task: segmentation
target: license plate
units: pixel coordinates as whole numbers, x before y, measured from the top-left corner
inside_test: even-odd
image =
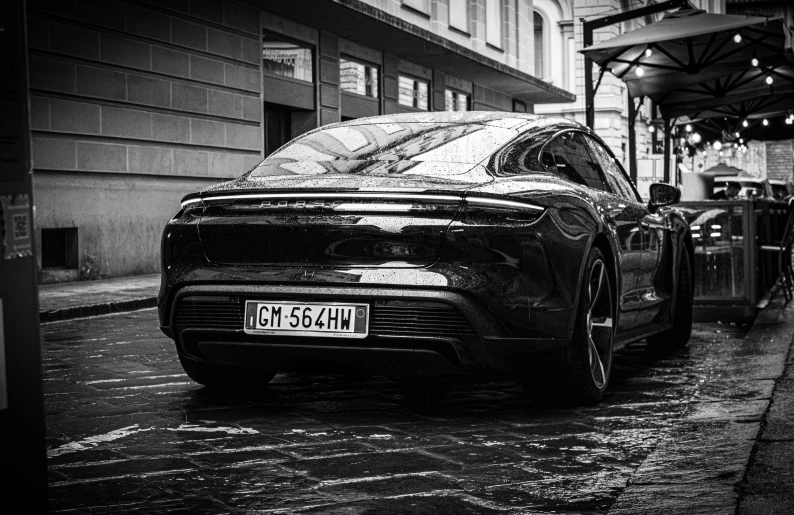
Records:
[[[368,334],[368,304],[339,303],[327,302],[249,301],[245,304],[244,332],[248,334],[314,336],[356,338],[365,338]]]

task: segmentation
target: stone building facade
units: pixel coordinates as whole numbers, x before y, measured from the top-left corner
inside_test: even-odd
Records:
[[[301,0],[281,1],[181,0],[155,1],[133,0],[28,0],[27,13],[35,214],[41,251],[39,258],[43,281],[72,280],[158,272],[160,239],[163,226],[178,209],[181,196],[219,181],[239,176],[289,139],[321,125],[363,116],[411,111],[465,109],[533,112],[534,104],[573,101],[576,97],[563,86],[535,78],[530,24],[532,3],[527,0]]]

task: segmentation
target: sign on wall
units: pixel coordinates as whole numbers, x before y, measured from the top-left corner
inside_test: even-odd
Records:
[[[26,194],[11,196],[0,196],[0,229],[3,242],[5,260],[28,256],[32,256],[32,224],[30,212],[30,197]]]

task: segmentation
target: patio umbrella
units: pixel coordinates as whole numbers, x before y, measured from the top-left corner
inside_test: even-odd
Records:
[[[679,118],[678,123],[691,123],[698,120],[713,118],[726,117],[736,118],[737,125],[744,120],[762,119],[794,112],[794,87],[789,86],[777,88],[761,87],[738,94],[716,97],[699,96],[693,94],[686,96],[676,91],[675,99],[659,104],[660,110],[664,118]]]
[[[685,87],[717,80],[733,73],[736,86],[744,87],[746,80],[763,79],[794,57],[794,46],[790,29],[779,19],[769,19],[765,17],[710,14],[700,10],[686,9],[669,14],[662,20],[589,47],[580,51],[603,68],[607,67],[615,75],[626,83],[631,97],[656,96]],[[716,91],[724,95],[728,91]]]
[[[736,176],[743,172],[743,170],[724,163],[720,163],[704,171],[703,173],[710,173],[716,176]]]

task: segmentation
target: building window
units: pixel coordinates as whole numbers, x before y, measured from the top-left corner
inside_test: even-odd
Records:
[[[429,6],[429,0],[403,0],[402,3],[403,6],[414,10],[426,15],[430,15]]]
[[[424,110],[429,110],[429,83],[424,81],[407,76],[399,75],[399,91],[398,100],[399,104]]]
[[[449,0],[449,23],[450,27],[460,30],[469,33],[469,21],[468,4],[469,0]]]
[[[285,41],[271,35],[265,34],[263,38],[262,48],[263,70],[268,73],[313,83],[313,60],[311,48]]]
[[[373,65],[353,60],[346,57],[340,59],[340,89],[345,92],[354,93],[375,98],[379,97],[378,91],[379,83],[378,68]]]
[[[445,89],[445,111],[469,111],[471,108],[470,95],[448,89]]]
[[[500,48],[502,47],[502,23],[501,0],[486,0],[486,10],[485,14],[486,18],[486,43],[494,46]]]
[[[543,17],[537,12],[533,12],[534,30],[534,50],[535,72],[535,76],[541,78],[545,76],[544,61],[545,61],[544,34],[544,24]]]

